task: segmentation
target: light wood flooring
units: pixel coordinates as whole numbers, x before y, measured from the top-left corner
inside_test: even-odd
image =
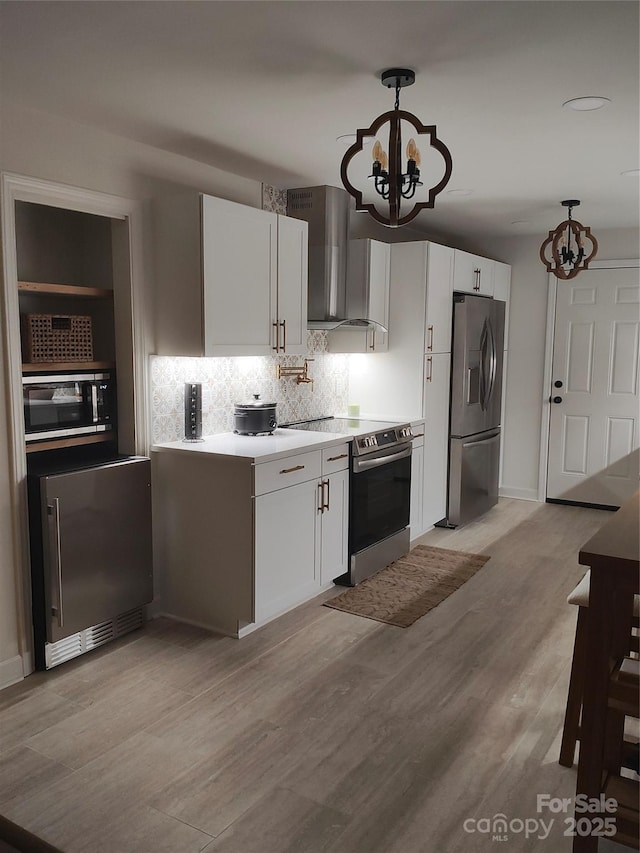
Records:
[[[508,820],[551,816],[536,814],[536,794],[572,797],[576,772],[557,763],[577,610],[564,601],[585,570],[576,563],[579,547],[611,516],[603,511],[504,499],[482,519],[456,531],[431,530],[421,543],[491,555],[489,562],[455,594],[406,630],[320,606],[325,594],[237,642],[164,619],[152,620],[144,629],[48,673],[38,673],[0,693],[0,813],[68,853],[466,853],[498,850],[570,853],[571,839],[563,836],[565,815],[557,815],[546,842],[514,831],[505,842],[464,830],[464,822],[504,814]],[[600,850],[619,849],[601,842]]]

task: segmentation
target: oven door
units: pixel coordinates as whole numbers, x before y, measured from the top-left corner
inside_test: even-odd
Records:
[[[385,449],[366,455],[353,457],[350,490],[350,555],[356,553],[407,527],[409,523],[411,481],[411,443],[404,446]]]

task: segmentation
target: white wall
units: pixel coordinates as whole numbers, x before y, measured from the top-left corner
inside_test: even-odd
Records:
[[[185,158],[43,113],[24,110],[3,100],[0,127],[0,171],[33,177],[137,200],[141,200],[187,188],[193,188],[256,207],[261,206],[261,184]],[[12,465],[8,455],[7,360],[7,342],[3,339],[0,351],[0,507],[0,688],[22,677],[22,655],[28,651],[30,627],[21,617],[18,592],[21,581],[13,532],[11,508],[15,497],[8,487]],[[147,306],[153,307],[153,278],[150,259],[146,257]],[[152,352],[152,338],[147,343],[147,351]]]
[[[536,500],[538,492],[540,437],[542,410],[546,321],[549,276],[539,257],[539,248],[546,234],[485,242],[478,251],[512,266],[509,347],[504,438],[504,468],[503,473],[504,493]],[[597,260],[614,259],[632,259],[640,257],[639,235],[637,229],[619,229],[611,231],[598,231],[593,227],[599,243]]]

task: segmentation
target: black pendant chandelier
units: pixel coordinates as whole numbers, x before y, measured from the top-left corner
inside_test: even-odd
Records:
[[[399,108],[400,88],[414,84],[416,74],[410,69],[389,69],[381,74],[381,83],[388,88],[395,88],[396,95],[394,109],[377,117],[369,128],[356,130],[356,142],[347,150],[341,164],[341,180],[348,193],[356,200],[356,210],[366,210],[375,219],[386,226],[397,227],[410,222],[422,209],[434,207],[436,197],[449,182],[452,171],[452,159],[448,148],[437,138],[435,125],[425,126],[412,114]],[[421,153],[414,137],[423,137],[428,149],[429,161],[421,175]],[[373,165],[371,173],[367,174],[366,156],[357,158],[367,144],[365,140],[374,142],[372,151]],[[403,164],[403,125],[406,132],[408,124],[412,134],[405,145],[406,169]],[[425,172],[440,179],[431,186],[425,188]],[[354,185],[354,181],[365,187],[362,191]],[[404,213],[405,202],[410,202],[411,206]],[[388,124],[388,137],[383,131]],[[376,138],[380,130],[382,139]],[[366,179],[371,181],[366,189]]]
[[[572,279],[581,271],[587,269],[590,261],[595,257],[598,246],[596,238],[591,234],[591,230],[572,218],[572,208],[580,205],[580,200],[565,200],[560,203],[568,209],[568,218],[559,224],[555,230],[549,232],[549,236],[543,243],[540,249],[540,256],[548,271],[554,274],[558,279],[565,280]],[[590,244],[585,249],[585,240]]]

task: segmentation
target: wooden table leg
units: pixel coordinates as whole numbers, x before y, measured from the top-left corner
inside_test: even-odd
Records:
[[[590,799],[599,797],[601,793],[607,714],[607,698],[610,673],[610,648],[614,618],[614,591],[610,574],[592,569],[590,583],[589,616],[587,647],[588,664],[585,679],[576,796],[585,795]],[[572,853],[595,853],[598,848],[598,837],[593,835],[584,836],[575,835]],[[585,814],[575,813],[576,822]]]

